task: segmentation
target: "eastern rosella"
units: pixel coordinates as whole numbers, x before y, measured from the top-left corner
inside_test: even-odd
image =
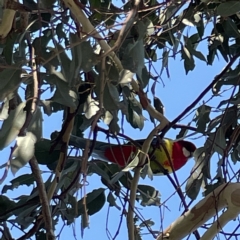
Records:
[[[149,150],[150,164],[152,171],[155,174],[161,173],[163,169],[168,171],[170,173],[173,171],[171,165],[174,169],[176,171],[185,165],[188,160],[192,157],[196,147],[193,143],[184,140],[174,141],[170,139],[163,139],[161,145],[156,137],[152,142],[151,146]],[[96,141],[94,144],[94,148],[92,153],[92,157],[102,160],[117,164],[121,167],[125,167],[131,160],[132,153],[137,153],[138,147],[130,143],[119,145]],[[85,149],[86,139],[79,137],[71,136],[70,141],[70,145],[83,149]],[[134,140],[140,146],[143,144],[144,140]],[[172,164],[168,161],[171,160]],[[163,143],[165,147],[162,146]]]

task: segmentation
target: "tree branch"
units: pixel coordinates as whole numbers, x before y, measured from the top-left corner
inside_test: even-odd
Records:
[[[225,207],[228,209],[221,215],[217,217],[215,222],[211,226],[203,235],[200,240],[206,240],[213,239],[218,232],[230,221],[236,218],[240,213],[240,200],[239,196],[240,192],[240,183],[226,183],[228,184],[223,184],[217,188],[194,206],[194,207],[185,213],[177,219],[162,233],[158,236],[156,240],[163,240],[166,236],[168,240],[182,239],[195,230],[214,216],[221,210]]]
[[[150,105],[145,95],[142,91],[138,89],[139,93],[140,100],[145,110],[147,110],[150,115],[151,116],[161,122],[157,127],[152,130],[144,142],[142,146],[142,151],[140,152],[140,156],[139,165],[135,170],[133,179],[131,184],[130,195],[129,205],[127,217],[128,232],[129,238],[130,240],[134,240],[134,224],[133,217],[135,204],[137,188],[138,184],[140,178],[141,168],[145,162],[150,147],[153,139],[158,133],[164,129],[169,122],[165,117]],[[135,88],[136,87],[138,86],[134,84]]]
[[[33,173],[36,180],[37,186],[38,191],[41,204],[42,208],[43,219],[45,224],[46,234],[47,235],[46,238],[48,240],[54,240],[56,239],[54,234],[52,222],[52,217],[49,204],[47,195],[44,183],[42,178],[40,169],[39,168],[38,163],[35,157],[33,157],[30,161],[29,163],[31,167],[32,173]]]

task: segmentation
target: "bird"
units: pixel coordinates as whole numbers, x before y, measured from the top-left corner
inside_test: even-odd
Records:
[[[196,147],[193,143],[189,141],[181,140],[175,141],[171,139],[165,138],[160,142],[158,137],[155,137],[152,142],[148,153],[150,161],[150,166],[152,170],[153,174],[157,175],[165,172],[171,173],[178,170],[184,166],[190,158],[192,158]],[[137,154],[137,153],[144,141],[144,138],[139,140],[134,140],[134,144],[130,142],[121,145],[119,144],[113,144],[105,142],[96,141],[92,142],[94,146],[92,153],[93,158],[105,161],[119,165],[122,168],[126,167],[131,161],[134,158],[133,153]],[[81,137],[71,135],[70,138],[69,144],[77,148],[84,149],[86,145],[86,139]]]

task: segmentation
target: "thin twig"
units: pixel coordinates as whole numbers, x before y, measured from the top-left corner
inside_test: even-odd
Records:
[[[130,240],[134,240],[134,224],[133,217],[135,204],[137,188],[140,177],[141,169],[140,165],[141,167],[145,162],[146,158],[153,139],[157,133],[161,131],[168,124],[168,120],[160,113],[153,108],[149,103],[145,108],[149,113],[152,116],[156,117],[161,123],[155,128],[151,131],[147,138],[144,142],[142,146],[142,151],[140,152],[140,156],[139,165],[136,169],[134,173],[134,176],[131,184],[130,193],[129,205],[127,217],[128,233],[129,238]]]
[[[56,239],[54,234],[52,222],[52,215],[50,210],[50,206],[49,204],[47,195],[44,183],[42,178],[42,174],[39,168],[38,163],[35,157],[33,157],[30,161],[29,163],[31,167],[32,172],[36,180],[37,186],[38,191],[41,204],[42,208],[42,213],[44,222],[44,226],[46,230],[46,239],[49,240],[54,240]]]

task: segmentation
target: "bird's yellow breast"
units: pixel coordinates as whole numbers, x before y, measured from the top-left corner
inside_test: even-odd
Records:
[[[174,142],[170,140],[166,139],[165,138],[163,143],[165,147],[161,146],[156,148],[154,153],[151,159],[151,163],[150,165],[153,172],[154,173],[162,172],[162,170],[161,166],[163,167],[170,172],[172,172],[172,169],[170,161],[172,162],[172,158],[173,144]],[[151,153],[153,150],[153,148],[151,148],[149,152]]]

